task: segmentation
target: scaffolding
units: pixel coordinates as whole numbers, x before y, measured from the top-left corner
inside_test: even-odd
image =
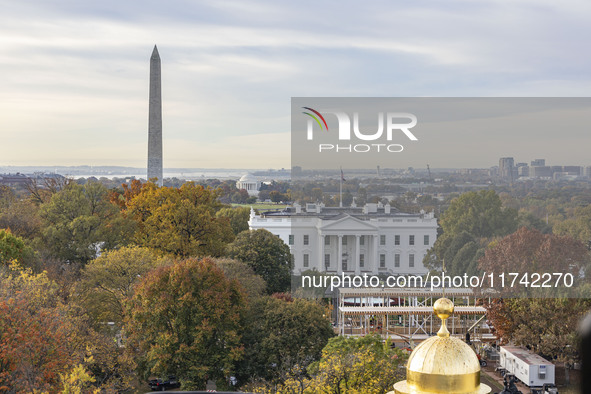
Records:
[[[362,336],[372,333],[380,334],[384,339],[388,338],[395,343],[412,347],[417,343],[436,334],[440,327],[441,321],[434,318],[433,309],[433,303],[442,296],[441,289],[434,293],[428,289],[416,288],[399,289],[375,288],[340,288],[338,300],[338,320],[337,327],[341,336]],[[447,325],[451,335],[466,338],[470,332],[470,340],[482,343],[495,341],[496,337],[491,331],[486,321],[486,310],[482,305],[481,299],[475,296],[471,289],[444,289],[445,296],[453,301],[455,306],[453,315],[448,320]]]

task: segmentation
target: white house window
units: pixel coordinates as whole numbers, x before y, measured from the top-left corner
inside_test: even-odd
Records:
[[[424,245],[429,245],[429,235],[424,235]]]
[[[359,257],[359,263],[360,267],[364,267],[364,254],[360,254]]]
[[[409,235],[409,245],[414,245],[415,243],[415,236],[413,235]]]
[[[385,268],[386,262],[386,258],[385,254],[380,254],[380,268]]]
[[[399,268],[400,266],[400,254],[395,254],[394,259],[394,264],[395,268]]]
[[[347,245],[347,236],[343,236],[342,239],[342,245]]]
[[[309,267],[309,254],[304,254],[303,257],[303,266],[305,267]]]
[[[294,235],[292,234],[289,235],[289,241],[288,239],[289,245],[294,245]]]
[[[414,267],[414,259],[415,255],[413,254],[409,254],[409,267]]]
[[[400,235],[395,235],[395,245],[400,245]]]
[[[330,266],[330,254],[325,254],[324,259],[326,269],[327,268],[331,267]]]
[[[305,245],[309,245],[309,235],[304,235],[303,238],[303,244]]]
[[[361,235],[363,236],[360,236],[360,245],[365,245],[365,236]]]
[[[380,235],[380,245],[385,245],[386,243],[386,236],[384,235]]]
[[[324,245],[329,246],[330,244],[330,238],[329,236],[325,236],[324,239]]]

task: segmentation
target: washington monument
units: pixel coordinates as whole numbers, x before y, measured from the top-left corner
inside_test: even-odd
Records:
[[[150,60],[150,76],[149,99],[149,114],[148,137],[148,162],[147,175],[148,179],[157,178],[157,185],[163,186],[163,165],[162,142],[162,117],[161,94],[161,63],[159,53],[155,45]]]

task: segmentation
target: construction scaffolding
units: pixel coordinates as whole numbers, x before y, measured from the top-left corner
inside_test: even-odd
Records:
[[[373,288],[340,288],[338,300],[338,323],[339,334],[345,336],[362,336],[372,333],[377,333],[397,344],[402,345],[406,344],[411,348],[415,344],[436,334],[440,327],[441,321],[433,318],[433,303],[442,296],[442,291],[433,292],[428,289],[416,288],[401,289]],[[447,325],[451,335],[466,338],[469,332],[470,341],[476,341],[481,343],[495,341],[496,337],[486,322],[486,309],[482,306],[482,300],[474,296],[472,289],[444,289],[445,296],[454,302],[455,308],[453,316],[448,319]]]

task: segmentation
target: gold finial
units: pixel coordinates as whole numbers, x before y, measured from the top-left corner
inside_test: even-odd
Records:
[[[448,330],[446,325],[446,321],[453,313],[454,309],[454,305],[452,301],[446,298],[440,298],[434,303],[433,308],[434,312],[442,321],[441,327],[437,334],[440,337],[449,337],[450,334]]]

